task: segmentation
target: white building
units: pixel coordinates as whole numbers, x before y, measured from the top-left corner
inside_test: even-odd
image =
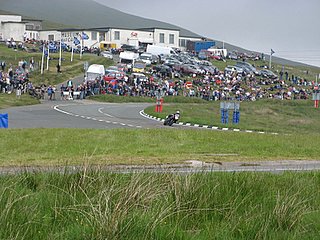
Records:
[[[4,41],[8,39],[13,39],[16,41],[23,41],[27,39],[39,39],[39,32],[42,28],[42,22],[41,20],[29,19],[22,19],[22,17],[17,15],[0,15],[0,41]]]
[[[33,19],[22,19],[22,17],[17,15],[0,15],[0,42],[12,38],[16,41],[21,41],[29,39],[52,41],[59,41],[61,40],[68,45],[72,44],[75,37],[81,40],[80,35],[84,32],[90,39],[81,41],[83,45],[89,48],[98,47],[100,42],[105,41],[115,44],[118,49],[124,44],[136,46],[143,46],[145,47],[149,44],[151,44],[168,47],[179,48],[185,51],[188,40],[195,41],[201,40],[201,38],[190,37],[186,36],[180,36],[180,29],[149,28],[131,29],[108,27],[101,28],[79,29],[42,30],[42,21]]]

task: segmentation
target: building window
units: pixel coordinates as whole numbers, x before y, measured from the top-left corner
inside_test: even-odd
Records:
[[[99,39],[100,43],[101,41],[105,41],[105,33],[103,32],[99,32]]]
[[[165,43],[164,38],[164,33],[160,33],[159,36],[159,43]]]
[[[180,39],[179,42],[179,46],[182,47],[186,47],[186,39]]]
[[[98,40],[97,39],[97,32],[91,32],[91,39],[94,41]]]
[[[54,41],[55,39],[54,40],[54,35],[48,35],[48,41]]]
[[[115,31],[114,34],[114,40],[120,40],[120,31]]]
[[[26,26],[26,30],[33,30],[34,28],[34,26],[32,25],[27,24]]]
[[[169,44],[174,44],[174,34],[169,34]]]

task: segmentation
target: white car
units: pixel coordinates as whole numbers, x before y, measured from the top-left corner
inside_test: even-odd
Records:
[[[102,56],[109,59],[113,59],[113,54],[109,51],[104,51],[100,53],[101,55]]]

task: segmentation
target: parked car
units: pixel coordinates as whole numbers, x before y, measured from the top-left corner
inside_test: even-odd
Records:
[[[109,59],[113,59],[113,54],[109,51],[103,51],[99,54],[102,56]]]
[[[146,65],[144,62],[136,61],[133,66],[133,67],[132,71],[138,73],[144,73]]]
[[[273,79],[277,79],[278,77],[277,75],[270,70],[264,69],[262,70],[260,70],[260,75],[263,77]]]
[[[238,66],[233,66],[229,65],[225,68],[225,72],[227,73],[231,73],[236,72],[239,74],[243,74],[244,73],[244,69],[243,68]]]
[[[123,44],[121,47],[121,51],[128,51],[137,52],[138,48],[135,46],[130,45],[126,44]]]

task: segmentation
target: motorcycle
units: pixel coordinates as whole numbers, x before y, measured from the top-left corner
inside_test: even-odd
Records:
[[[174,124],[172,123],[177,123],[180,118],[180,114],[178,110],[176,113],[168,115],[165,120],[164,123],[164,125],[172,126]]]

